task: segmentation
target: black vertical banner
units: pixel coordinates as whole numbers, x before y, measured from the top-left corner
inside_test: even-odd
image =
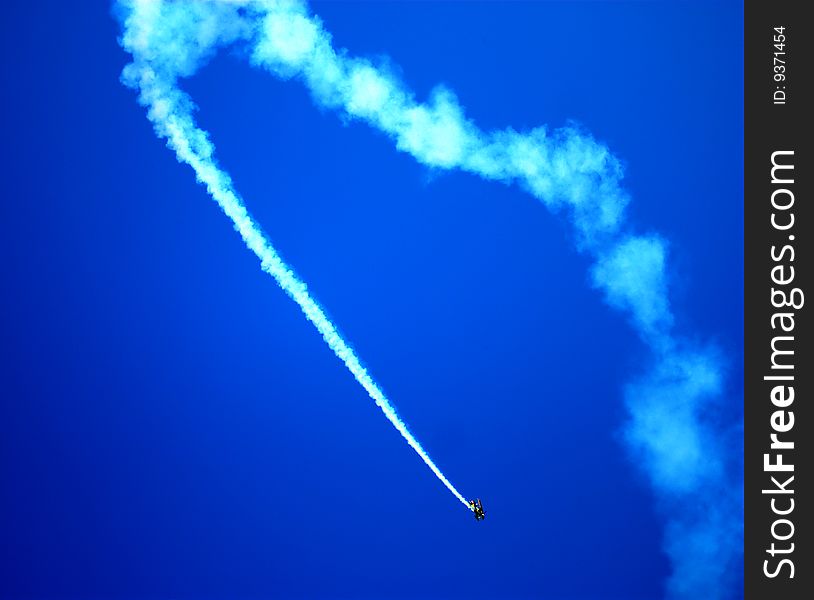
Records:
[[[812,22],[803,14],[812,8],[808,2],[752,0],[745,3],[745,455],[745,600],[813,598],[814,558],[811,526],[814,443],[812,380],[814,365],[810,351],[812,333],[808,293],[814,273],[810,248],[814,227],[812,211],[811,112],[814,108],[811,92],[814,58]]]

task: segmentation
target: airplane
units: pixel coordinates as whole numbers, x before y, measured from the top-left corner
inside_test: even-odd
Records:
[[[473,511],[475,518],[477,521],[485,519],[485,514],[482,503],[480,499],[469,500],[469,508]]]

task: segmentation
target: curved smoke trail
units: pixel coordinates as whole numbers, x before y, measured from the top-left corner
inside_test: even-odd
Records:
[[[205,132],[197,127],[191,113],[192,104],[187,96],[177,88],[172,74],[155,67],[149,58],[144,57],[135,46],[129,46],[130,34],[149,35],[149,30],[132,30],[128,26],[124,47],[133,50],[134,62],[128,68],[125,76],[127,81],[138,87],[140,100],[148,109],[148,114],[159,136],[167,139],[167,145],[174,150],[179,161],[189,164],[195,172],[198,179],[232,222],[248,248],[252,250],[261,261],[261,266],[299,306],[310,322],[314,325],[330,348],[344,364],[388,419],[436,476],[462,504],[470,508],[466,500],[443,474],[409,430],[385,395],[363,366],[353,350],[342,337],[319,305],[309,293],[306,286],[283,260],[252,218],[234,189],[230,177],[219,168],[213,156],[214,149]],[[141,19],[141,25],[161,26],[162,20],[151,21],[162,16],[159,2],[134,3],[131,24]]]
[[[336,49],[319,19],[297,0],[246,0],[196,1],[119,0],[124,26],[122,45],[134,57],[123,73],[123,81],[138,90],[156,128],[183,161],[190,163],[268,271],[303,309],[341,359],[422,458],[460,501],[464,501],[439,471],[397,417],[389,403],[299,281],[282,262],[251,219],[232,188],[228,176],[217,168],[207,136],[193,124],[191,100],[176,87],[178,78],[192,76],[220,47],[240,43],[253,64],[283,78],[303,81],[317,104],[364,122],[391,138],[398,149],[433,169],[460,169],[490,180],[517,184],[555,212],[564,212],[573,225],[580,250],[593,259],[592,282],[611,306],[625,312],[652,356],[649,370],[624,389],[628,415],[623,434],[634,462],[646,473],[667,523],[664,547],[674,568],[666,589],[672,598],[713,600],[727,596],[730,583],[736,579],[742,547],[742,466],[736,462],[742,443],[737,427],[726,427],[714,417],[724,393],[721,359],[713,349],[688,341],[695,336],[677,333],[668,293],[667,242],[659,235],[634,233],[624,220],[629,197],[621,187],[622,167],[609,150],[575,125],[551,131],[543,126],[524,133],[512,129],[485,132],[469,120],[451,90],[438,86],[425,103],[417,101],[410,89],[385,67]]]

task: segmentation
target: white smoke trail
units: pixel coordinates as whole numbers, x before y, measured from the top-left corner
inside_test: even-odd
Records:
[[[624,217],[629,196],[621,187],[622,167],[608,148],[574,125],[556,129],[482,131],[468,118],[452,91],[438,86],[426,102],[419,102],[409,88],[387,68],[334,47],[331,35],[303,3],[296,0],[223,0],[217,1],[119,0],[124,24],[123,47],[133,55],[133,63],[125,68],[123,81],[138,89],[160,136],[168,138],[181,159],[190,163],[271,273],[298,303],[359,381],[433,471],[461,501],[465,502],[427,457],[323,313],[268,244],[233,191],[227,175],[216,168],[207,136],[193,125],[191,101],[175,86],[178,78],[191,76],[218,48],[238,42],[253,64],[285,79],[294,78],[305,84],[317,104],[358,120],[387,135],[398,149],[433,169],[460,169],[493,181],[517,184],[552,210],[565,213],[575,230],[578,247],[594,261],[590,278],[609,304],[625,313],[653,356],[648,370],[626,388],[624,437],[636,465],[646,473],[667,523],[664,549],[673,562],[673,573],[666,586],[669,597],[712,600],[729,596],[729,584],[737,577],[742,537],[742,466],[737,463],[741,440],[714,416],[724,395],[722,360],[714,350],[692,341],[696,336],[678,333],[668,293],[667,242],[659,235],[634,233]]]
[[[175,87],[174,80],[165,78],[145,61],[131,64],[126,73],[127,80],[138,87],[141,101],[148,109],[148,114],[159,136],[166,138],[168,146],[174,150],[179,161],[190,164],[198,179],[232,222],[248,248],[252,250],[261,261],[261,266],[299,306],[310,322],[314,325],[330,348],[343,363],[396,429],[436,476],[459,501],[470,509],[468,502],[444,475],[411,433],[381,389],[363,366],[353,350],[342,337],[319,305],[309,293],[306,286],[282,259],[249,214],[242,200],[234,190],[229,175],[219,168],[213,156],[213,148],[205,132],[197,127],[191,113],[192,105],[187,96]],[[146,2],[135,5],[146,12],[133,12],[138,17],[154,17],[155,2]]]

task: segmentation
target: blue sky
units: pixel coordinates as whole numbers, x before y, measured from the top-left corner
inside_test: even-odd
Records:
[[[0,560],[12,567],[1,589],[9,597],[657,598],[670,569],[661,549],[663,524],[648,483],[621,442],[624,385],[645,370],[648,353],[625,319],[590,288],[590,260],[576,251],[571,229],[520,188],[422,167],[378,132],[315,107],[301,83],[281,81],[224,52],[183,86],[201,107],[196,116],[253,214],[345,334],[435,461],[466,496],[481,496],[489,516],[477,525],[413,454],[283,293],[262,272],[192,174],[156,139],[133,93],[118,82],[127,58],[116,42],[120,30],[107,6],[52,4],[45,11],[19,4],[3,22],[3,157],[5,188],[0,229],[3,260],[1,458]],[[358,56],[385,57],[421,99],[439,82],[454,90],[469,116],[483,128],[560,126],[575,118],[625,163],[630,217],[639,231],[660,233],[669,243],[671,301],[680,329],[721,349],[727,382],[721,411],[739,418],[742,374],[742,10],[737,4],[675,3],[387,3],[314,3],[336,44]]]

